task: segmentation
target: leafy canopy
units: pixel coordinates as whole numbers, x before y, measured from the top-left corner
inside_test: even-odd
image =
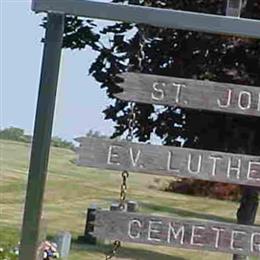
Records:
[[[120,91],[117,85],[118,79],[117,74],[122,72],[131,71],[152,74],[225,82],[260,86],[260,41],[258,40],[170,29],[165,29],[139,24],[118,23],[100,28],[95,21],[83,18],[67,17],[66,28],[64,36],[64,48],[82,49],[88,46],[97,52],[98,56],[93,62],[89,72],[106,92],[108,97],[114,100],[111,105],[104,110],[105,118],[112,120],[115,124],[115,129],[113,137],[121,136],[127,131],[130,108],[128,103],[113,98],[113,94]],[[225,151],[243,151],[257,154],[257,150],[260,146],[260,123],[259,118],[230,115],[225,114],[176,108],[167,106],[156,106],[144,104],[135,104],[134,110],[136,114],[136,120],[134,134],[139,141],[149,141],[153,133],[161,139],[163,144],[181,145],[179,137],[185,140],[184,146]],[[220,0],[131,0],[127,1],[119,0],[112,1],[132,4],[218,14],[224,15],[225,11],[226,1]],[[260,19],[260,2],[252,0],[248,0],[242,14],[243,17]]]

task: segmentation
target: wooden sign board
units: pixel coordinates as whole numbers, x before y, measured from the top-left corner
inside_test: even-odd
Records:
[[[259,20],[231,17],[227,17],[220,15],[216,15],[177,10],[167,9],[130,5],[83,0],[68,0],[64,1],[58,0],[33,0],[32,5],[32,9],[36,12],[52,11],[53,12],[62,13],[79,16],[117,21],[122,21],[132,23],[148,24],[149,25],[170,28],[215,33],[260,38],[260,32],[259,28],[260,24]]]
[[[164,105],[175,106],[194,109],[208,110],[213,111],[246,115],[255,116],[260,117],[260,87],[256,87],[206,81],[160,76],[147,74],[133,73],[124,73],[117,76],[124,78],[124,82],[118,85],[123,89],[123,92],[114,95],[120,99],[128,101],[133,101],[142,103]]]
[[[76,164],[83,166],[122,171],[127,169],[132,172],[137,172],[150,174],[174,176],[184,178],[190,178],[213,181],[239,184],[244,185],[260,187],[260,157],[246,155],[226,153],[211,151],[184,148],[169,146],[165,146],[145,144],[141,144],[123,141],[116,141],[107,139],[82,137],[75,140],[81,143],[77,152],[79,156]]]
[[[126,242],[167,246],[171,247],[202,250],[224,252],[234,254],[260,256],[260,227],[248,226],[209,221],[203,221],[189,220],[181,218],[173,217],[150,216],[137,213],[106,211],[97,211],[94,230],[94,234],[97,238],[104,239],[118,240]]]

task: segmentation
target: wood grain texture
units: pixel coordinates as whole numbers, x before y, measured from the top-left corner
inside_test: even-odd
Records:
[[[104,239],[119,240],[125,242],[158,245],[162,245],[171,247],[202,250],[224,252],[232,254],[237,253],[244,255],[249,255],[260,256],[260,227],[256,226],[249,226],[201,220],[192,220],[174,217],[166,217],[150,215],[151,216],[138,213],[103,211],[101,210],[96,212],[96,218],[94,230],[94,234],[97,238]]]
[[[239,184],[243,185],[260,187],[260,157],[246,155],[226,153],[212,151],[192,149],[169,146],[152,145],[148,144],[142,144],[98,138],[81,137],[74,140],[80,142],[80,146],[77,152],[78,156],[77,165],[82,166],[121,171],[126,170],[132,172],[136,172],[159,175],[164,175],[213,181]]]
[[[257,38],[260,38],[260,32],[259,28],[260,22],[259,20],[231,17],[226,17],[222,15],[215,15],[195,12],[167,9],[130,5],[82,0],[68,0],[64,1],[58,0],[33,0],[32,8],[35,12],[52,11],[54,12],[86,17],[133,23],[138,23],[161,27],[188,30],[221,34],[233,35]]]
[[[125,81],[119,85],[124,91],[115,95],[117,98],[128,101],[133,101],[142,103],[164,105],[175,106],[187,108],[229,113],[254,116],[260,117],[260,87],[247,86],[234,84],[221,83],[209,81],[196,80],[162,76],[136,73],[125,73],[117,75]]]

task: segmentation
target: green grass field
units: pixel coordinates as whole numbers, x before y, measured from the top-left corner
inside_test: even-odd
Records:
[[[80,244],[76,242],[77,237],[83,234],[85,222],[85,211],[90,204],[96,204],[101,207],[108,208],[110,204],[118,199],[121,180],[120,174],[113,172],[78,167],[72,162],[76,155],[71,151],[63,149],[53,148],[51,152],[46,190],[43,216],[47,225],[48,236],[52,236],[61,231],[70,231],[73,235],[73,241],[70,260],[94,260],[105,259],[104,255],[110,248],[110,244],[94,246]],[[0,140],[0,179],[0,246],[7,245],[15,245],[19,240],[25,193],[30,152],[30,145],[22,143]],[[155,177],[139,174],[131,174],[128,183],[129,188],[128,199],[138,200],[143,212],[158,213],[165,215],[177,215],[183,217],[201,218],[222,221],[235,221],[235,215],[238,204],[230,202],[187,196],[164,192],[152,187],[156,185]],[[128,244],[124,244],[116,259],[155,260],[182,260],[186,259],[199,260],[211,260],[217,259],[226,260],[231,259],[230,255],[160,247]],[[260,223],[260,214],[258,214],[256,223]]]

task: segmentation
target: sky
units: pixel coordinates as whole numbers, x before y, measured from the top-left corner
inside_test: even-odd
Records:
[[[1,108],[0,127],[3,128],[14,126],[24,129],[27,134],[32,134],[33,130],[38,91],[43,45],[40,41],[44,35],[44,29],[39,26],[44,14],[35,14],[30,10],[31,0],[0,0],[1,9],[0,18],[0,90],[0,104]],[[110,102],[105,94],[105,90],[101,90],[98,83],[88,74],[88,68],[95,58],[96,54],[88,48],[80,51],[63,50],[60,70],[58,90],[53,129],[53,136],[58,136],[68,140],[73,140],[73,138],[83,135],[90,130],[98,131],[109,136],[113,131],[113,125],[111,121],[105,121],[103,111]]]

